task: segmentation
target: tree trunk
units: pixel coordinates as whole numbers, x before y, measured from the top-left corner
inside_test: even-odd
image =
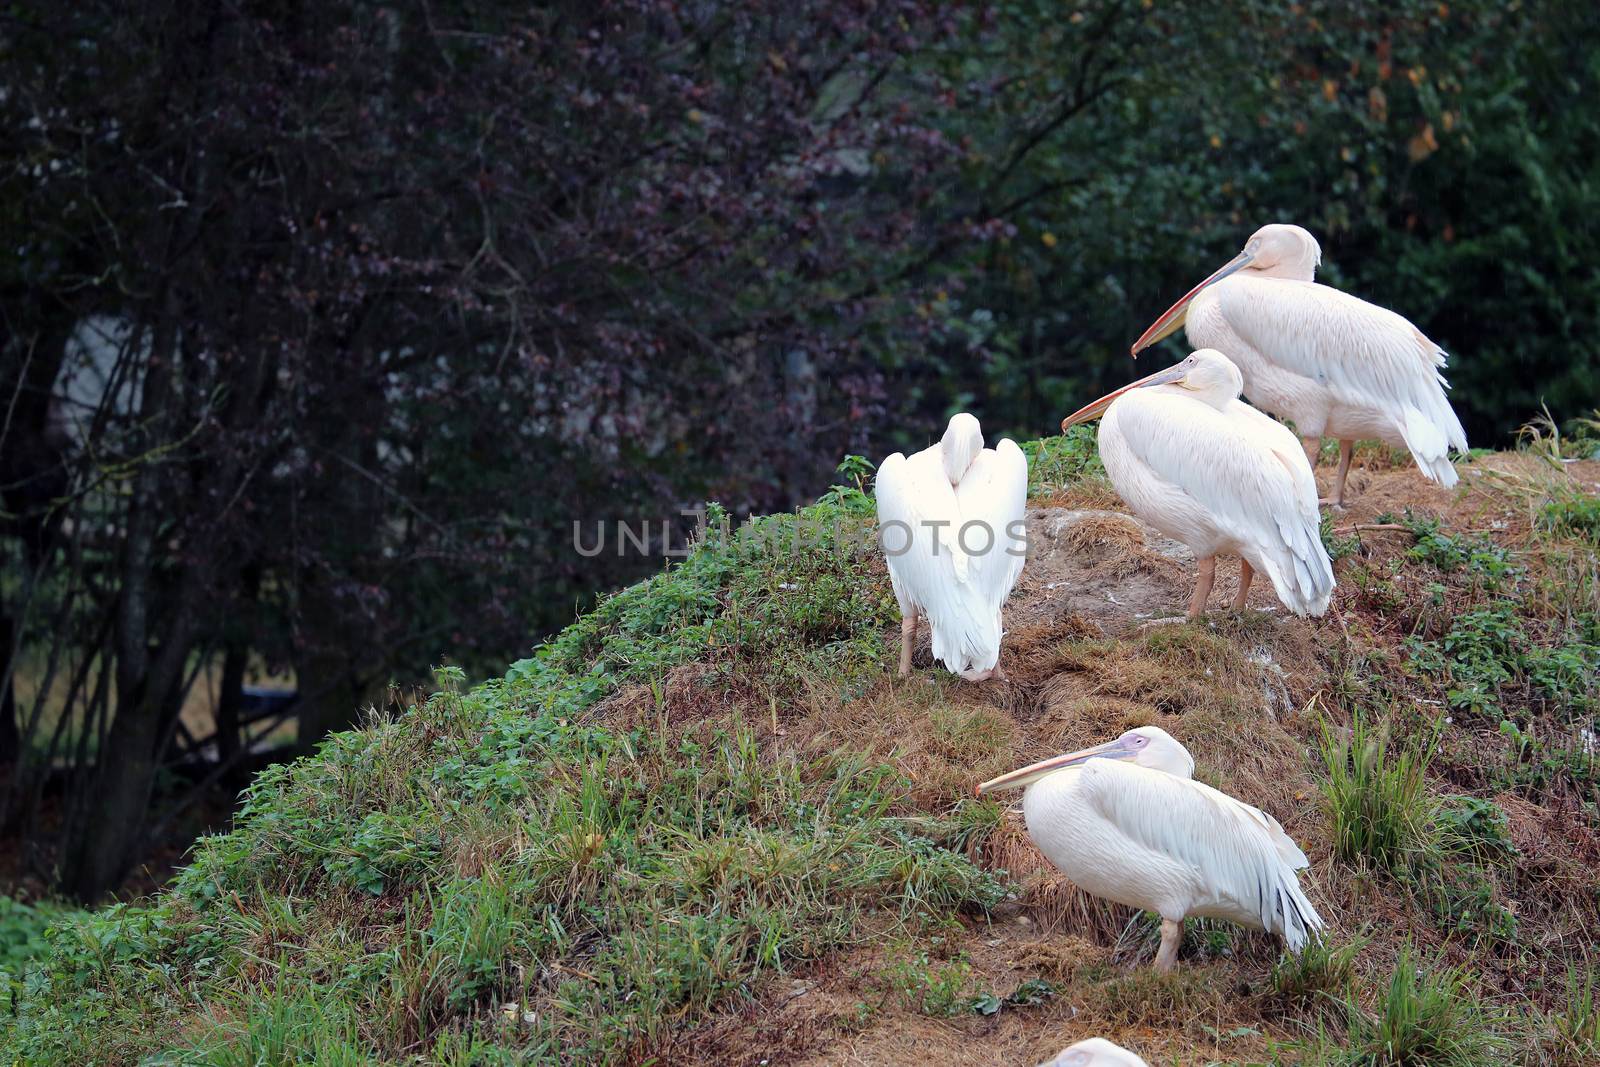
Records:
[[[241,744],[239,717],[243,683],[248,654],[248,646],[242,638],[234,638],[229,641],[225,654],[215,715],[219,763],[229,764],[237,754]]]
[[[15,709],[13,671],[11,662],[15,648],[15,628],[11,616],[0,606],[0,766],[14,767],[20,754],[20,736]]]

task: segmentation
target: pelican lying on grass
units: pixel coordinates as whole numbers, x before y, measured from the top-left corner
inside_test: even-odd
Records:
[[[1148,1067],[1146,1061],[1135,1053],[1102,1038],[1091,1038],[1077,1043],[1065,1049],[1051,1060],[1038,1067]]]
[[[879,465],[875,486],[880,536],[903,622],[899,675],[909,674],[919,614],[930,620],[933,655],[951,671],[972,682],[1003,676],[998,665],[1001,636],[1001,608],[1021,573],[1026,548],[1025,513],[1028,475],[1026,457],[1009,438],[986,450],[978,419],[967,413],[953,416],[940,442],[909,457],[896,452]]]
[[[1448,456],[1450,448],[1467,451],[1465,431],[1445,396],[1446,353],[1403,316],[1312,280],[1322,252],[1313,235],[1297,225],[1273,224],[1260,228],[1236,257],[1213,273],[1158,318],[1132,346],[1133,355],[1185,325],[1191,346],[1225,351],[1243,373],[1243,394],[1260,409],[1293,421],[1313,458],[1323,435],[1339,438],[1341,454],[1332,503],[1342,506],[1354,439],[1371,437],[1410,451],[1423,475],[1447,487],[1458,479]]]
[[[1029,835],[1047,858],[1079,888],[1092,895],[1159,914],[1163,922],[1155,969],[1165,972],[1175,968],[1185,918],[1191,915],[1224,919],[1281,935],[1291,950],[1300,948],[1323,921],[1300,888],[1295,871],[1309,865],[1305,856],[1271,816],[1191,778],[1195,762],[1184,747],[1161,728],[1145,726],[1128,731],[1112,742],[1039,762],[978,785],[977,795],[1024,786],[1023,810]]]
[[[1283,605],[1299,615],[1320,615],[1326,610],[1335,584],[1330,561],[1322,542],[1315,480],[1309,463],[1289,429],[1239,400],[1241,381],[1238,369],[1221,353],[1204,348],[1172,367],[1139,380],[1089,404],[1063,421],[1061,429],[1105,415],[1098,433],[1100,455],[1114,487],[1133,512],[1170,537],[1190,547],[1199,559],[1199,575],[1188,613],[1193,618],[1203,613],[1214,579],[1217,553],[1241,556],[1241,579],[1233,608],[1244,608],[1254,571],[1265,571]]]

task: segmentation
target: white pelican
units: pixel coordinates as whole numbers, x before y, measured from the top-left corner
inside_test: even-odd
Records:
[[[1272,224],[1260,228],[1236,257],[1210,275],[1157,319],[1131,347],[1134,355],[1184,325],[1192,347],[1220,349],[1236,362],[1244,378],[1243,394],[1259,409],[1293,421],[1313,459],[1323,436],[1334,436],[1341,444],[1333,503],[1342,507],[1353,441],[1372,437],[1409,450],[1424,475],[1448,487],[1458,480],[1447,452],[1467,450],[1465,431],[1445,396],[1446,353],[1403,316],[1312,280],[1322,255],[1319,244],[1309,232],[1296,225]]]
[[[1331,563],[1322,542],[1315,481],[1310,464],[1290,430],[1240,400],[1240,371],[1219,351],[1199,350],[1172,367],[1139,380],[1084,407],[1063,421],[1062,430],[1104,414],[1098,437],[1101,457],[1112,483],[1131,509],[1166,535],[1189,546],[1200,560],[1198,582],[1188,610],[1191,618],[1203,613],[1214,579],[1217,552],[1241,556],[1241,583],[1232,607],[1243,609],[1255,569],[1266,572],[1281,602],[1298,615],[1320,615],[1326,610],[1334,585]]]
[[[1110,1041],[1100,1038],[1091,1038],[1077,1043],[1065,1049],[1054,1058],[1037,1067],[1148,1067],[1146,1061],[1136,1054]]]
[[[1001,608],[1021,572],[1025,556],[1026,458],[1015,443],[1005,438],[996,449],[986,449],[978,420],[968,413],[953,416],[940,442],[909,457],[897,452],[882,461],[874,485],[881,540],[903,621],[899,675],[908,675],[919,613],[930,620],[933,655],[953,672],[972,682],[1004,676],[998,665],[1001,636]]]
[[[1160,728],[1145,726],[1128,731],[1110,743],[1038,762],[977,786],[977,794],[1024,786],[1023,810],[1029,835],[1047,858],[1084,892],[1161,915],[1163,939],[1154,966],[1166,972],[1175,967],[1185,918],[1192,915],[1224,919],[1282,935],[1291,949],[1298,949],[1323,922],[1299,886],[1295,871],[1309,866],[1306,857],[1274,818],[1221,792],[1191,779],[1194,761],[1182,745]]]

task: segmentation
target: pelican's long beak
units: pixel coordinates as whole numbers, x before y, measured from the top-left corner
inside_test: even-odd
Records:
[[[1134,389],[1157,386],[1180,380],[1187,372],[1187,368],[1180,363],[1137,380],[1102,397],[1081,408],[1063,420],[1061,427],[1063,433],[1073,426],[1100,417],[1118,397]]]
[[[1172,334],[1184,324],[1187,307],[1194,297],[1204,289],[1248,265],[1253,257],[1248,251],[1242,251],[1226,264],[1199,283],[1150,325],[1132,346],[1131,353],[1136,359],[1139,352]]]
[[[1097,746],[1043,760],[982,783],[975,787],[975,795],[980,797],[989,792],[1027,786],[1057,771],[1094,758],[1131,759],[1135,753],[1118,739]]]

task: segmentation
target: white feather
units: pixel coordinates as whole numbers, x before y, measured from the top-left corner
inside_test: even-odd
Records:
[[[1203,784],[1162,771],[1112,759],[1092,759],[1082,765],[1057,772],[1028,787],[1023,808],[1029,832],[1046,856],[1083,890],[1117,902],[1154,911],[1176,922],[1191,914],[1224,919],[1280,934],[1292,950],[1300,947],[1323,922],[1299,886],[1295,871],[1307,865],[1306,857],[1271,816]]]
[[[1038,1067],[1149,1067],[1145,1060],[1131,1051],[1103,1038],[1091,1038],[1074,1044]]]
[[[977,421],[965,414],[954,417],[941,443],[907,457],[896,452],[880,464],[875,484],[879,523],[893,587],[903,616],[926,615],[930,623],[934,656],[952,672],[969,675],[992,669],[998,661],[1001,635],[1000,611],[1021,572],[1027,485],[1027,461],[1015,443],[1003,439],[997,449],[984,449]],[[946,462],[953,447],[972,457],[963,469]]]
[[[1173,386],[1126,392],[1108,407],[1099,430],[1100,452],[1113,485],[1135,513],[1203,558],[1222,552],[1240,555],[1270,579],[1281,601],[1296,614],[1320,615],[1327,608],[1334,585],[1331,563],[1322,544],[1314,476],[1298,442],[1286,428],[1232,397],[1219,407]]]
[[[1407,448],[1425,475],[1448,486],[1457,480],[1448,449],[1467,450],[1466,433],[1446,397],[1446,353],[1403,316],[1313,281],[1241,271],[1202,290],[1190,303],[1185,329],[1191,345],[1220,349],[1238,364],[1244,378],[1244,394],[1256,407],[1293,421],[1300,435],[1379,439],[1394,446]]]

